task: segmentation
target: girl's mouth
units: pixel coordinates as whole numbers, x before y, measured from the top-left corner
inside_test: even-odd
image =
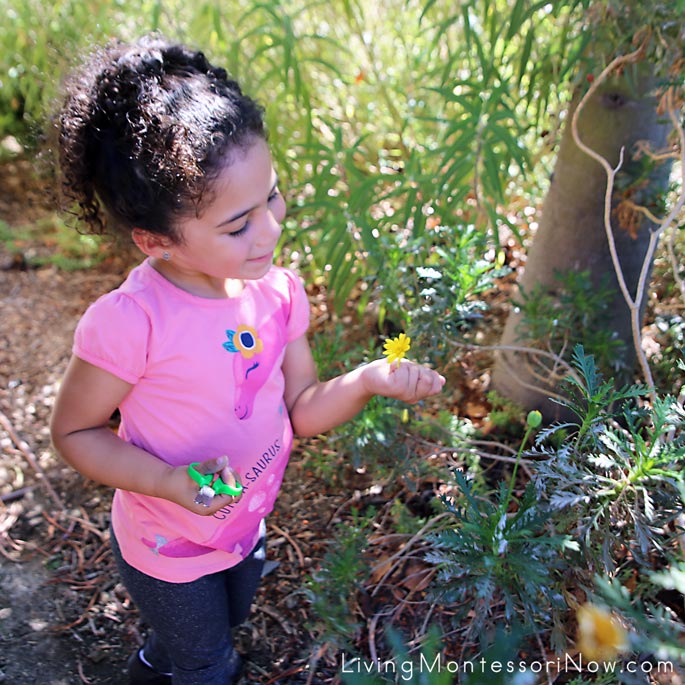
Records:
[[[247,260],[252,263],[264,263],[272,260],[273,258],[273,252],[261,256]]]

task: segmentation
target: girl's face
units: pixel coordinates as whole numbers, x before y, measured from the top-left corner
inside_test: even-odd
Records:
[[[231,162],[217,177],[211,186],[209,200],[199,217],[192,216],[179,221],[180,243],[168,246],[166,250],[170,255],[169,262],[156,258],[152,263],[161,273],[178,286],[195,294],[208,297],[225,297],[234,291],[236,281],[258,279],[264,276],[272,266],[274,253],[281,231],[281,223],[285,216],[285,202],[277,187],[277,180],[267,142],[257,137],[246,150],[237,150],[232,156]]]

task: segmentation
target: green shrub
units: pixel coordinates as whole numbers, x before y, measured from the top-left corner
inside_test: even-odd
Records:
[[[364,587],[369,577],[370,569],[365,553],[368,543],[369,525],[373,514],[369,517],[364,517],[355,513],[353,519],[339,526],[319,567],[313,571],[306,584],[305,592],[313,611],[315,622],[310,627],[320,636],[321,642],[327,642],[341,648],[350,648],[354,643],[354,639],[364,624],[361,614],[354,608],[358,591]]]
[[[612,381],[605,381],[597,370],[593,357],[586,355],[581,347],[575,347],[574,362],[580,378],[568,380],[576,398],[565,405],[575,413],[577,421],[552,426],[539,434],[537,457],[546,457],[537,462],[535,485],[552,510],[557,529],[571,533],[583,546],[589,569],[613,574],[617,568],[627,563],[650,566],[654,555],[660,556],[670,541],[669,526],[683,510],[685,491],[682,466],[685,459],[684,412],[682,406],[671,397],[659,398],[650,406],[640,406],[636,401],[646,393],[638,385],[616,390]],[[562,443],[546,448],[544,443],[561,429],[565,436]]]
[[[589,271],[581,272],[555,273],[557,284],[552,295],[548,286],[538,285],[529,292],[521,291],[520,298],[512,303],[521,310],[521,318],[517,331],[519,339],[534,347],[554,352],[562,357],[567,357],[577,344],[582,344],[587,353],[593,355],[602,371],[614,374],[625,370],[621,364],[625,357],[626,343],[614,335],[603,323],[607,318],[615,293],[610,285],[608,274],[599,285],[592,282]]]
[[[500,226],[518,229],[508,202],[517,191],[507,178],[532,171],[531,158],[543,142],[528,122],[537,121],[542,127],[556,96],[548,84],[557,82],[578,61],[578,50],[559,50],[585,40],[571,19],[584,3],[554,2],[552,9],[518,2],[514,13],[506,3],[469,2],[457,8],[447,1],[387,0],[378,5],[352,0],[321,2],[266,0],[206,0],[196,3],[118,0],[114,2],[9,0],[7,19],[0,27],[0,138],[11,132],[36,139],[42,134],[66,67],[79,62],[82,51],[111,37],[128,39],[157,28],[165,35],[201,47],[245,85],[246,90],[265,103],[275,162],[291,205],[286,242],[302,269],[325,275],[331,300],[340,311],[350,298],[382,291],[382,310],[402,318],[405,283],[399,283],[388,263],[388,250],[399,263],[408,245],[407,270],[433,269],[442,273],[439,284],[426,277],[418,289],[435,288],[435,307],[451,306],[458,324],[477,316],[478,305],[466,301],[468,271],[451,254],[465,227],[472,225],[492,243]],[[472,278],[483,275],[478,262]]]
[[[545,631],[557,628],[556,640],[563,640],[559,631],[559,617],[565,606],[561,592],[560,573],[564,566],[566,550],[575,548],[569,537],[553,535],[548,524],[549,513],[545,506],[540,506],[534,488],[529,483],[514,512],[508,512],[510,494],[504,482],[493,501],[488,497],[476,494],[466,476],[457,470],[455,476],[459,498],[455,504],[446,497],[442,498],[446,509],[453,517],[447,527],[432,537],[432,551],[427,554],[427,560],[438,565],[440,571],[432,589],[437,601],[462,608],[457,615],[457,622],[464,628],[464,639],[470,641],[495,624],[502,609],[506,624],[520,622],[529,628]]]

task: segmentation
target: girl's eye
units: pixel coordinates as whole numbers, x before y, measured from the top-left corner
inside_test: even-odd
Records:
[[[242,227],[237,230],[231,232],[227,235],[234,237],[237,237],[243,234],[247,231],[249,226],[249,222],[246,222]]]
[[[227,235],[234,237],[239,237],[247,231],[249,227],[249,221],[247,221],[242,227],[234,231],[232,231]],[[273,202],[280,194],[280,190],[276,189],[268,196],[268,202]]]

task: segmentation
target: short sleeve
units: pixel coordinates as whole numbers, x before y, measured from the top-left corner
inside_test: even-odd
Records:
[[[100,298],[89,307],[78,324],[74,337],[73,352],[79,358],[120,378],[128,383],[135,384],[144,374],[147,362],[150,334],[150,320],[145,311],[130,297],[118,291],[114,291]]]
[[[301,279],[293,272],[284,269],[283,272],[286,276],[288,287],[290,303],[290,310],[287,325],[287,339],[289,343],[305,334],[309,326],[310,314],[310,307],[308,297]]]

